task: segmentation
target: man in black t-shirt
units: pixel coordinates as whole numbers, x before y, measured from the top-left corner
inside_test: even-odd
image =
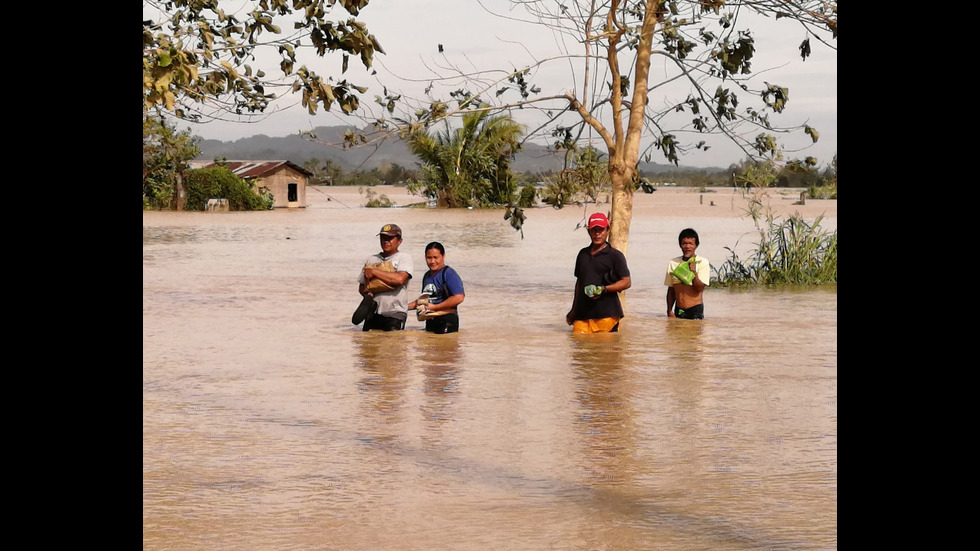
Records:
[[[566,322],[573,327],[573,332],[586,334],[618,331],[620,321],[624,315],[618,292],[627,290],[631,285],[630,272],[624,255],[607,243],[610,222],[603,213],[594,213],[589,218],[587,226],[591,242],[589,246],[580,250],[577,257],[574,274],[576,278],[576,283],[572,307],[566,316]]]

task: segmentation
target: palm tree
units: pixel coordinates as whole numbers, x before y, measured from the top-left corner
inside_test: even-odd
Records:
[[[436,198],[441,206],[455,207],[482,206],[507,203],[512,200],[516,187],[510,167],[512,156],[520,149],[519,140],[525,129],[508,116],[491,116],[482,111],[468,113],[462,117],[462,126],[455,130],[450,128],[447,120],[444,131],[430,134],[423,127],[416,127],[402,134],[411,152],[421,160],[422,179],[416,184],[425,195]]]

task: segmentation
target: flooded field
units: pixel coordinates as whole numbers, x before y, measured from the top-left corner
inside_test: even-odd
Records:
[[[837,549],[837,289],[706,290],[704,322],[667,319],[662,275],[682,227],[694,226],[701,235],[701,254],[717,266],[732,246],[744,252],[754,239],[752,221],[732,213],[727,195],[680,197],[684,205],[661,207],[668,194],[638,195],[629,249],[633,286],[627,295],[627,317],[619,334],[575,337],[563,320],[572,300],[574,254],[589,241],[576,224],[597,208],[531,209],[522,237],[502,220],[502,211],[359,208],[357,196],[326,188],[324,199],[303,210],[250,213],[143,213],[143,549],[329,550],[490,549],[657,550]],[[405,230],[403,249],[415,257],[414,291],[424,272],[423,246],[436,239],[446,246],[446,262],[460,273],[466,286],[459,334],[431,335],[411,317],[406,332],[363,333],[349,321],[358,300],[355,278],[363,260],[378,248],[377,229],[391,221]],[[823,203],[826,227],[836,228],[836,201]]]

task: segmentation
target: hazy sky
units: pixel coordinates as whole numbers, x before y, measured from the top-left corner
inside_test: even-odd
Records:
[[[474,0],[372,0],[356,19],[366,23],[387,53],[375,56],[376,75],[367,75],[352,55],[347,73],[341,75],[340,54],[320,58],[306,57],[302,60],[321,76],[330,76],[370,87],[362,97],[362,105],[373,110],[376,117],[383,114],[373,98],[382,95],[384,86],[407,97],[422,98],[425,90],[439,75],[452,76],[452,68],[497,79],[506,72],[558,54],[561,37],[537,25],[491,16]],[[805,62],[800,59],[797,48],[806,35],[799,26],[785,21],[765,20],[751,25],[757,48],[752,67],[756,88],[766,81],[790,88],[790,100],[785,114],[771,116],[776,125],[786,126],[806,123],[820,131],[820,142],[811,146],[809,138],[803,135],[785,142],[788,148],[807,148],[801,151],[788,153],[789,157],[815,156],[824,167],[837,152],[837,53],[811,39],[814,54]],[[309,116],[299,104],[299,94],[281,93],[275,112],[252,124],[216,122],[192,125],[193,132],[201,137],[228,141],[259,134],[281,137],[319,126],[360,125],[358,120],[333,112]],[[720,138],[712,138],[709,152],[695,152],[680,159],[683,166],[723,166],[745,159],[744,153]],[[578,85],[567,62],[558,62],[537,70],[532,76],[544,95],[555,95]],[[499,14],[526,19],[521,13],[512,10],[510,1],[486,0],[482,3]],[[515,118],[526,124],[538,124],[528,111],[515,111]],[[656,90],[648,96],[653,106],[666,99]],[[565,47],[575,55],[582,50],[566,38]],[[465,86],[461,80],[446,83],[449,91]],[[664,163],[664,155],[655,149],[651,161]],[[650,80],[652,86],[665,73],[654,70]],[[277,71],[276,60],[266,65],[267,73]],[[685,140],[700,141],[701,137],[682,135]],[[499,69],[495,76],[478,72]]]

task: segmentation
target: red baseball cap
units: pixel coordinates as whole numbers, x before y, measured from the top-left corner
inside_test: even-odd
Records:
[[[609,222],[605,214],[599,213],[594,213],[589,217],[587,227],[589,230],[596,226],[605,228],[609,228]]]

